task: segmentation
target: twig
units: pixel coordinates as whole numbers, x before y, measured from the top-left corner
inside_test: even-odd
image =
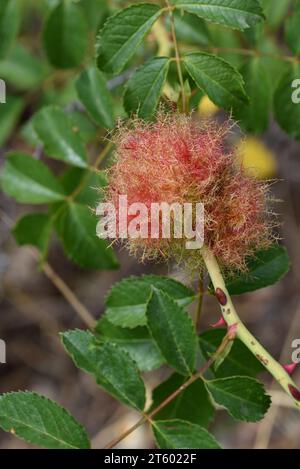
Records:
[[[119,436],[114,439],[105,446],[105,449],[112,449],[124,439],[128,436],[147,421],[151,422],[152,418],[171,402],[189,386],[193,383],[198,379],[202,377],[205,372],[209,369],[216,359],[224,350],[232,338],[228,333],[223,339],[222,342],[216,351],[197,373],[192,376],[176,390],[171,394],[160,404],[157,407],[147,414],[143,414],[143,416],[131,427]]]
[[[42,266],[42,269],[45,274],[57,288],[72,307],[76,311],[78,315],[82,320],[89,328],[93,328],[95,326],[96,322],[92,315],[87,309],[79,300],[76,296],[68,286],[62,279],[54,270],[49,263],[45,262]]]
[[[201,46],[205,49],[207,49],[214,53],[224,53],[242,55],[255,57],[270,58],[276,60],[289,62],[294,63],[299,63],[300,61],[299,57],[291,56],[279,55],[261,52],[262,51],[257,50],[241,48],[226,48],[210,46]]]
[[[173,40],[175,53],[177,69],[181,90],[182,100],[182,109],[183,113],[187,113],[187,105],[185,92],[184,83],[181,65],[181,61],[178,43],[176,35],[174,20],[172,8],[169,2],[169,0],[166,0],[166,4],[169,10],[170,16],[170,21],[172,37]]]
[[[113,146],[113,142],[109,142],[101,151],[97,157],[94,163],[93,167],[94,171],[95,169],[98,170],[98,168],[102,163],[105,159],[106,157],[109,153]]]
[[[145,416],[143,416],[131,427],[128,429],[118,437],[114,439],[109,443],[105,446],[105,449],[111,449],[113,448],[124,439],[132,433],[143,424],[147,421],[147,417]]]
[[[41,264],[41,268],[44,273],[58,289],[64,297],[77,313],[82,320],[89,328],[93,328],[95,326],[96,322],[92,315],[84,305],[80,301],[60,276],[57,274],[49,263],[43,261]],[[70,202],[73,201],[83,188],[87,181],[91,170],[97,170],[100,165],[111,150],[113,145],[110,141],[99,154],[95,161],[94,165],[88,168],[87,172],[78,185],[70,195],[65,198]],[[1,210],[4,222],[11,228],[13,226],[14,222],[5,212]],[[39,253],[32,247],[30,251],[36,259],[39,260]],[[52,222],[56,218],[63,208],[63,206],[52,215]]]
[[[236,48],[224,47],[220,47],[208,45],[202,45],[201,48],[206,51],[216,54],[221,54],[219,53],[247,56],[253,57],[268,58],[275,60],[288,62],[298,64],[296,63],[300,63],[300,58],[296,56],[281,55],[263,52],[256,49]],[[189,45],[190,46],[181,46],[182,50],[191,52],[192,51],[198,51],[199,49],[198,47]]]
[[[67,198],[69,201],[73,201],[76,197],[81,191],[84,187],[87,182],[89,177],[90,177],[91,171],[96,172],[94,171],[98,172],[98,169],[101,164],[109,153],[113,145],[110,141],[101,151],[97,157],[93,165],[94,166],[89,166],[85,175],[82,179],[80,183],[78,185],[74,190]]]
[[[78,315],[89,328],[93,328],[95,325],[95,320],[91,314],[83,304],[79,300],[76,296],[63,280],[54,270],[48,262],[44,262],[41,267],[46,276],[47,276],[58,289],[73,308],[77,313]],[[0,210],[4,223],[11,229],[14,223],[12,219],[1,209]],[[36,249],[32,247],[30,251],[34,258],[38,261],[39,259],[39,253]]]

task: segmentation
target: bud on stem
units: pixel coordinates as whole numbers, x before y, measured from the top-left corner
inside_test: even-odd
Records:
[[[221,318],[215,323],[210,326],[213,328],[226,327],[227,325],[222,315]]]
[[[292,364],[287,364],[283,365],[283,367],[287,373],[291,376],[294,372],[297,366],[297,363],[290,363]]]

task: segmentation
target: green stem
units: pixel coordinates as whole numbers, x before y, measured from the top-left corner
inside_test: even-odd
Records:
[[[198,299],[196,312],[195,323],[196,331],[199,332],[201,316],[202,311],[203,299],[203,276],[201,272],[199,279],[198,294]]]
[[[228,326],[237,326],[236,335],[264,366],[275,379],[293,400],[296,406],[300,409],[300,392],[292,379],[284,369],[281,364],[276,361],[247,329],[238,316],[227,289],[217,261],[215,257],[208,248],[204,247],[202,251],[203,258],[214,287],[217,297],[219,301],[224,319]]]
[[[178,43],[176,35],[174,19],[173,12],[172,8],[169,2],[169,0],[165,0],[167,7],[169,11],[170,17],[171,32],[174,46],[175,53],[175,57],[177,69],[179,81],[181,89],[182,108],[182,112],[185,113],[187,112],[187,101],[185,93],[184,81],[183,76],[181,65],[181,60]]]

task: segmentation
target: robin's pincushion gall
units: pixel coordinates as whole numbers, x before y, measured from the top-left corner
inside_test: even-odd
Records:
[[[155,123],[146,123],[136,119],[124,126],[120,126],[114,138],[115,148],[115,160],[109,172],[109,183],[105,196],[105,202],[112,202],[117,208],[119,195],[126,195],[129,203],[141,202],[150,208],[151,203],[156,202],[203,203],[205,211],[204,230],[204,243],[218,259],[222,266],[230,270],[244,270],[246,258],[257,250],[268,246],[270,235],[270,225],[267,219],[267,186],[246,174],[241,166],[237,166],[237,160],[234,152],[225,151],[224,142],[230,130],[230,122],[222,125],[210,122],[203,123],[195,121],[192,117],[176,114],[166,115],[159,113]],[[167,259],[173,258],[178,262],[182,261],[193,269],[202,268],[201,250],[186,250],[185,245],[186,239],[175,239],[172,235],[170,239],[161,238],[141,238],[127,239],[126,243],[130,251],[144,258]]]

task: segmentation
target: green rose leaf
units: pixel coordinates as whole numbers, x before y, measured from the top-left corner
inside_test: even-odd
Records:
[[[217,369],[210,369],[210,372],[216,377],[221,378],[236,375],[242,375],[254,377],[259,373],[263,371],[264,369],[263,365],[257,359],[239,339],[235,339],[229,353]],[[220,345],[226,333],[226,329],[215,329],[206,331],[199,336],[199,344],[202,356],[205,362],[214,354]]]
[[[183,15],[181,11],[174,11],[174,20],[177,40],[188,43],[193,44],[198,44],[204,46],[208,45],[210,41],[210,33],[206,24],[204,20],[192,14],[186,13],[186,11]],[[166,17],[166,24],[170,30],[170,19]]]
[[[79,7],[81,8],[84,15],[90,27],[93,29],[99,28],[99,24],[101,26],[106,19],[109,14],[108,0],[81,0],[79,3]]]
[[[288,17],[285,23],[285,39],[290,49],[294,54],[299,55],[300,53],[300,39],[299,35],[300,15],[300,4],[298,4],[293,12],[291,16]]]
[[[278,281],[289,271],[290,263],[287,251],[285,247],[276,244],[267,249],[257,252],[254,257],[247,262],[248,273],[242,274],[225,283],[230,294],[234,295],[252,291],[272,285]]]
[[[17,123],[24,108],[24,103],[23,99],[6,93],[6,103],[0,103],[0,123],[1,121],[0,130],[0,146],[4,145],[14,129]]]
[[[300,65],[296,63],[288,65],[280,79],[274,94],[274,111],[275,117],[281,128],[287,132],[291,136],[296,139],[300,139],[300,126],[299,128],[300,114]]]
[[[185,375],[191,375],[195,367],[197,344],[197,340],[195,330],[191,318],[169,295],[152,286],[153,291],[147,306],[146,314],[148,326],[152,335],[167,363],[175,369],[179,373]]]
[[[70,117],[61,109],[55,106],[49,106],[42,109],[34,116],[33,121],[34,128],[40,139],[44,145],[45,151],[51,157],[65,162],[75,166],[83,168],[87,166],[86,153],[83,145]]]
[[[66,0],[62,0],[51,12],[46,22],[43,37],[44,46],[50,63],[55,67],[64,69],[76,67],[80,65],[84,58],[88,43],[88,30],[87,23],[78,5]]]
[[[1,177],[1,184],[4,191],[18,201],[22,203],[39,204],[55,202],[65,198],[64,192],[59,182],[45,164],[38,160],[33,159],[32,157],[21,153],[12,153],[7,158]]]
[[[71,195],[73,192],[73,200],[81,204],[91,207],[95,207],[97,203],[101,200],[102,189],[107,185],[107,178],[104,171],[95,172],[91,170],[88,174],[86,170],[75,167],[70,167],[60,175],[60,181],[67,195]],[[76,189],[80,186],[80,190]]]
[[[2,59],[8,54],[13,43],[18,33],[19,28],[21,20],[21,6],[19,0],[1,0],[0,9],[0,59]]]
[[[48,214],[44,213],[32,213],[24,216],[17,222],[13,229],[13,233],[16,240],[19,245],[31,245],[36,246],[42,253],[46,252],[50,237],[52,228],[52,224],[51,219]]]
[[[143,410],[145,403],[145,391],[144,384],[139,374],[136,364],[125,350],[113,343],[107,342],[103,344],[98,344],[94,336],[88,331],[73,330],[61,334],[63,344],[77,366],[87,372],[93,375],[99,385],[105,389],[110,394],[124,404],[139,410]]]
[[[116,74],[120,73],[124,68],[154,23],[159,17],[161,12],[158,5],[145,3],[132,5],[118,12],[114,16],[109,17],[103,28],[99,33],[97,45],[97,59],[99,68],[106,72]]]
[[[76,366],[86,372],[95,376],[98,364],[98,358],[97,349],[95,345],[95,336],[89,331],[75,329],[60,333],[61,340],[68,354],[70,355]]]
[[[260,382],[253,378],[241,376],[222,378],[204,382],[207,389],[211,394],[216,403],[226,408],[233,418],[249,422],[255,422],[261,420],[267,411],[271,403],[270,397],[266,394],[263,386]]]
[[[258,0],[179,0],[173,0],[173,4],[179,9],[195,14],[206,20],[226,26],[235,29],[243,30],[248,28],[260,21],[264,19],[263,11]]]
[[[59,213],[56,222],[56,226],[58,234],[62,242],[66,253],[70,259],[82,267],[90,269],[115,269],[118,265],[113,252],[106,241],[97,237],[96,232],[97,219],[91,209],[87,206],[76,203],[68,203],[62,207],[58,207]]]
[[[194,292],[190,289],[175,280],[170,278],[151,275],[127,278],[113,285],[106,299],[106,310],[105,315],[110,322],[117,326],[132,328],[139,326],[145,326],[147,323],[146,314],[147,304],[151,294],[151,287],[153,286],[165,292],[180,305],[184,306],[190,303],[194,300]]]
[[[166,57],[157,57],[152,59],[138,69],[133,75],[128,82],[124,96],[124,107],[128,114],[135,113],[141,118],[146,119],[153,117],[158,104],[159,100],[167,75],[169,67],[169,59]]]
[[[88,436],[81,424],[62,407],[55,402],[45,397],[32,392],[12,392],[0,396],[0,426],[6,431],[13,433],[27,442],[47,448],[54,449],[90,449],[90,444]]]
[[[190,385],[160,411],[155,416],[156,420],[180,419],[206,427],[207,427],[214,415],[215,410],[208,393],[202,381],[199,379]],[[162,402],[182,385],[186,379],[181,375],[174,373],[165,381],[156,387],[153,392],[153,398],[152,409],[157,408]]]
[[[271,0],[263,0],[262,5],[264,9],[267,23],[273,30],[280,26],[281,23],[287,14],[289,9],[291,5],[291,0],[282,0],[279,2],[275,2]]]
[[[152,424],[152,428],[158,447],[164,449],[218,449],[220,446],[212,435],[205,429],[198,425],[179,419],[174,419],[172,420],[164,420],[156,421]]]
[[[13,48],[12,51],[5,60],[0,61],[0,77],[6,81],[6,83],[13,85],[17,90],[24,91],[30,90],[39,85],[46,76],[48,68],[41,60],[36,58],[29,50],[22,45],[17,43]]]
[[[198,87],[203,89],[215,104],[226,109],[236,108],[248,102],[245,92],[243,79],[239,72],[231,65],[223,59],[211,54],[203,53],[190,53],[183,56],[183,61],[188,72]]]
[[[255,133],[262,133],[268,127],[271,102],[271,85],[268,74],[260,58],[254,58],[247,61],[240,71],[245,83],[245,90],[249,98],[249,104],[240,107],[235,109],[234,116],[248,132]]]
[[[107,342],[99,348],[98,365],[96,374],[97,382],[106,389],[119,400],[125,404],[139,410],[144,410],[146,400],[144,384],[139,374],[136,364],[124,350],[124,349],[110,342]]]
[[[103,74],[96,67],[90,67],[82,72],[76,83],[77,92],[81,101],[93,119],[99,124],[106,128],[111,128],[114,126],[113,103],[111,95],[108,89],[107,90],[106,80]]]
[[[113,325],[104,315],[97,323],[95,330],[99,341],[115,343],[126,351],[136,363],[140,371],[150,371],[160,367],[165,361],[149,333],[148,329],[145,327],[137,327],[133,329],[126,328]]]
[[[98,124],[90,119],[87,113],[83,111],[74,109],[76,110],[70,112],[70,117],[73,123],[73,131],[75,129],[81,140],[84,144],[93,143],[97,141],[99,135],[99,131]]]

